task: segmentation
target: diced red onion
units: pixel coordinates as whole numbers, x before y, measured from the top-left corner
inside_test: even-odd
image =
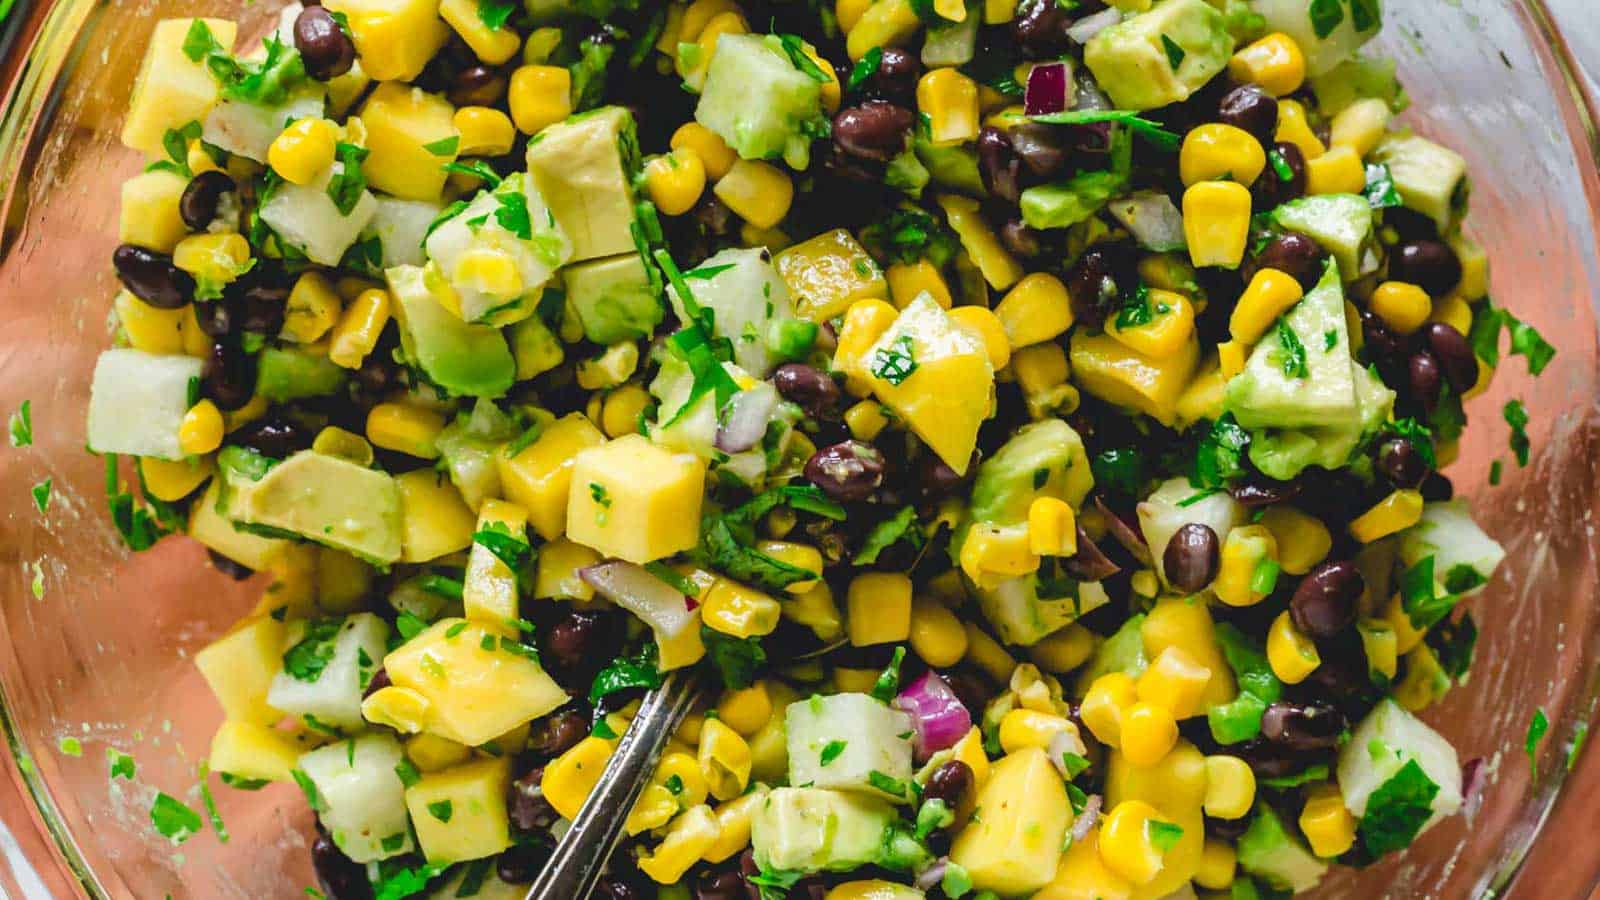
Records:
[[[948,857],[940,857],[917,875],[914,881],[914,886],[919,890],[925,893],[931,891],[940,884],[948,868]]]
[[[1084,840],[1097,822],[1103,805],[1103,797],[1098,794],[1088,795],[1084,809],[1075,821],[1071,831],[1071,836],[1074,842]]]
[[[725,418],[718,428],[715,439],[715,448],[728,453],[739,453],[750,449],[760,442],[766,431],[779,398],[775,387],[769,383],[763,383],[753,388],[736,394],[729,400]]]
[[[1462,768],[1462,791],[1464,799],[1462,806],[1462,812],[1469,825],[1481,806],[1488,779],[1488,770],[1484,759],[1480,757],[1468,761]]]
[[[1077,528],[1077,554],[1063,561],[1063,567],[1071,576],[1081,581],[1095,582],[1102,581],[1119,573],[1122,569],[1110,560],[1079,524]]]
[[[970,713],[942,677],[932,670],[928,670],[903,690],[893,701],[893,706],[910,714],[914,730],[913,747],[917,760],[925,760],[934,753],[952,746],[968,733],[972,726]]]
[[[1029,115],[1041,115],[1065,111],[1069,105],[1069,89],[1071,85],[1071,74],[1066,62],[1047,62],[1034,65],[1029,73],[1025,90],[1025,112]]]
[[[1119,23],[1121,19],[1121,12],[1115,7],[1110,7],[1097,13],[1084,17],[1067,28],[1067,36],[1080,45],[1087,43],[1106,28]]]
[[[579,577],[604,598],[630,612],[650,626],[660,638],[672,638],[694,623],[694,617],[683,594],[639,565],[614,559],[578,570]]]
[[[1100,497],[1096,496],[1095,505],[1106,520],[1109,532],[1137,561],[1144,565],[1152,565],[1153,559],[1150,550],[1140,532],[1114,512]]]
[[[1156,252],[1170,252],[1187,247],[1182,214],[1169,196],[1158,191],[1142,191],[1114,201],[1109,205],[1108,210],[1144,248]]]

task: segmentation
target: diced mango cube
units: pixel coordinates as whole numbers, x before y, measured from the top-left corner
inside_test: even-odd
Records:
[[[413,690],[430,700],[430,713],[424,730],[469,746],[478,746],[563,705],[570,698],[514,638],[507,637],[502,632],[453,618],[441,620],[388,654],[383,663],[393,685]]]
[[[379,85],[362,107],[360,116],[367,132],[367,146],[370,154],[363,164],[363,170],[371,186],[403,199],[433,201],[440,198],[447,176],[442,167],[455,160],[456,152],[438,153],[428,147],[459,135],[454,124],[454,107],[445,99],[405,84],[389,82]]]
[[[867,251],[847,230],[841,228],[829,231],[785,249],[775,257],[775,265],[794,299],[796,315],[819,324],[841,315],[856,301],[869,298],[888,299],[888,284],[883,272]]]
[[[196,665],[221,704],[227,719],[270,725],[283,718],[283,713],[268,705],[266,699],[273,677],[282,667],[285,633],[284,624],[267,615],[238,624],[231,632],[199,651],[194,658]]]
[[[1055,878],[1039,892],[1031,900],[1128,900],[1133,894],[1133,885],[1104,865],[1098,852],[1099,830],[1096,826],[1083,840],[1074,840],[1061,857]]]
[[[1106,808],[1110,809],[1127,800],[1143,801],[1156,809],[1164,821],[1180,826],[1182,833],[1176,844],[1166,851],[1161,869],[1153,881],[1141,888],[1137,897],[1162,898],[1186,884],[1198,869],[1203,849],[1205,831],[1202,811],[1207,785],[1207,770],[1204,756],[1191,744],[1180,740],[1173,750],[1153,766],[1135,766],[1119,751],[1111,751],[1105,795]]]
[[[471,548],[464,579],[463,598],[466,618],[499,626],[518,617],[518,588],[517,575],[487,547],[474,543]],[[503,526],[514,537],[525,539],[526,510],[516,504],[488,498],[481,509],[477,525],[479,531]]]
[[[424,732],[413,736],[406,740],[404,747],[406,756],[423,772],[435,772],[455,766],[467,761],[472,755],[471,748],[457,742],[429,733]]]
[[[283,782],[292,781],[291,771],[296,767],[299,756],[303,750],[289,734],[258,723],[231,720],[222,722],[213,736],[208,761],[210,770],[244,780]]]
[[[136,245],[163,253],[169,253],[189,231],[179,212],[179,201],[187,186],[187,180],[174,173],[163,169],[139,173],[123,182],[121,190],[121,204],[118,239],[123,243]]]
[[[512,845],[506,799],[510,781],[510,758],[481,760],[446,770],[425,775],[405,792],[406,804],[422,851],[429,862],[443,864],[492,856]]]
[[[555,541],[566,529],[568,496],[574,461],[579,452],[604,443],[604,434],[582,413],[572,413],[548,426],[535,442],[508,460],[503,452],[494,455],[506,498],[523,507],[527,512],[529,525],[546,541]]]
[[[1175,353],[1160,359],[1152,359],[1128,347],[1107,334],[1092,335],[1079,331],[1071,340],[1070,359],[1074,379],[1084,391],[1114,405],[1145,413],[1168,427],[1176,421],[1178,401],[1198,366],[1199,358],[1198,340],[1192,335]]]
[[[448,477],[429,468],[403,473],[395,478],[401,501],[403,562],[425,562],[466,548],[471,544],[475,521],[472,512]]]
[[[593,548],[603,555],[643,564],[695,547],[698,542],[700,515],[705,479],[705,464],[694,454],[674,453],[656,446],[636,433],[578,453],[573,465],[567,511],[567,533],[573,541]]]
[[[163,138],[166,132],[202,119],[218,98],[218,83],[208,70],[204,60],[191,60],[183,49],[184,42],[195,22],[203,23],[218,44],[230,49],[236,36],[236,23],[222,19],[194,19],[184,18],[159,21],[152,34],[130,98],[121,137],[122,144],[150,156],[163,155]]]
[[[956,837],[949,855],[952,862],[964,866],[977,890],[991,890],[1004,896],[1028,895],[1042,888],[1055,878],[1064,839],[1073,816],[1062,780],[1043,748],[1025,747],[996,762],[976,801],[977,813]]]
[[[586,602],[593,598],[594,588],[580,578],[579,569],[601,562],[601,556],[592,549],[575,543],[563,537],[540,546],[533,595],[539,599],[562,599]]]
[[[350,32],[360,58],[361,67],[369,78],[381,81],[408,81],[419,75],[426,64],[448,40],[450,30],[440,16],[438,0],[331,0],[326,5],[331,12],[342,13],[348,18]]]

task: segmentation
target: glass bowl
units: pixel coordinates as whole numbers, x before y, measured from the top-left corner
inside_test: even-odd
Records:
[[[84,408],[92,362],[108,340],[119,183],[143,162],[115,140],[147,35],[158,17],[195,14],[240,16],[243,34],[265,32],[275,3],[69,1],[18,5],[0,32],[0,83],[12,85],[0,124],[0,288],[0,416],[31,400],[33,446],[0,450],[0,700],[0,723],[10,750],[0,765],[0,893],[15,897],[297,897],[312,880],[308,850],[311,817],[295,787],[278,785],[254,794],[219,788],[217,798],[232,841],[204,833],[175,848],[152,829],[147,810],[158,789],[198,806],[197,773],[220,713],[188,657],[253,606],[263,582],[234,583],[208,566],[198,545],[173,538],[140,555],[126,553],[107,519],[102,463],[84,452]],[[1588,800],[1600,800],[1600,755],[1569,765],[1569,750],[1594,712],[1600,644],[1595,551],[1597,372],[1597,144],[1563,44],[1539,0],[1390,0],[1384,50],[1397,58],[1414,103],[1409,119],[1417,129],[1460,150],[1472,164],[1475,186],[1471,229],[1492,254],[1494,295],[1540,329],[1561,351],[1540,380],[1530,380],[1520,359],[1507,360],[1489,393],[1469,404],[1476,421],[1450,474],[1510,553],[1501,578],[1472,605],[1484,632],[1472,680],[1425,716],[1456,743],[1463,759],[1486,758],[1492,776],[1475,819],[1451,818],[1397,861],[1328,879],[1321,896],[1466,896],[1588,897],[1600,872],[1600,855],[1586,847],[1594,820]],[[1511,463],[1501,408],[1513,396],[1527,404],[1535,455],[1526,469]],[[1553,723],[1538,751],[1537,779],[1522,746],[1535,708]],[[108,778],[107,751],[129,753],[138,765],[133,781]],[[54,499],[41,516],[27,489],[49,477]],[[1487,472],[1502,459],[1505,480],[1491,489]]]

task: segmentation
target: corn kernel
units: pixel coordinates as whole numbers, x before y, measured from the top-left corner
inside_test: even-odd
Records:
[[[220,167],[200,139],[196,139],[189,142],[185,155],[185,161],[193,174],[198,175],[211,171],[221,171]]]
[[[1416,647],[1425,637],[1427,629],[1419,629],[1414,626],[1404,608],[1404,604],[1400,594],[1395,592],[1385,610],[1383,619],[1394,634],[1397,654],[1406,654]]]
[[[1420,713],[1444,696],[1452,684],[1452,680],[1444,671],[1432,648],[1425,643],[1416,645],[1406,656],[1407,666],[1405,676],[1393,689],[1393,698],[1405,709],[1414,713]]]
[[[922,293],[927,292],[943,309],[950,309],[953,303],[951,292],[938,267],[925,258],[912,263],[897,263],[889,266],[885,274],[895,306],[903,309]]]
[[[1156,572],[1151,569],[1141,569],[1133,573],[1130,579],[1130,587],[1136,596],[1155,599],[1161,592],[1161,586]]]
[[[1427,321],[1433,310],[1432,300],[1422,288],[1412,284],[1396,281],[1385,281],[1374,290],[1369,302],[1372,312],[1399,334],[1409,335],[1415,332]]]
[[[1014,348],[1020,348],[1052,340],[1069,330],[1074,321],[1074,314],[1067,289],[1059,279],[1047,273],[1031,273],[1017,282],[995,308],[995,314],[999,318],[1008,340]]]
[[[815,547],[807,544],[774,540],[766,540],[757,542],[758,551],[776,560],[806,571],[821,574],[824,567],[824,561],[821,552]],[[797,595],[805,594],[818,583],[816,579],[808,579],[789,585],[786,589],[787,593]]]
[[[1254,802],[1256,791],[1256,779],[1253,771],[1243,759],[1229,755],[1214,755],[1205,757],[1207,781],[1204,803],[1204,812],[1209,816],[1221,819],[1236,820],[1248,814]]]
[[[338,320],[342,309],[340,298],[326,278],[318,272],[307,271],[298,278],[286,302],[284,321],[279,337],[301,344],[315,343],[328,333]]]
[[[993,638],[972,622],[964,622],[963,626],[967,636],[967,651],[965,659],[990,676],[993,680],[1003,683],[1008,682],[1017,665],[1015,659]]]
[[[1202,713],[1202,697],[1211,678],[1211,670],[1197,661],[1191,654],[1176,646],[1169,646],[1156,657],[1137,681],[1137,692],[1140,700],[1165,708],[1177,719],[1189,718]]]
[[[1447,324],[1463,335],[1468,335],[1472,328],[1473,310],[1466,300],[1458,294],[1452,293],[1433,303],[1429,321]]]
[[[1275,142],[1294,144],[1300,149],[1308,162],[1321,156],[1326,152],[1326,147],[1310,127],[1304,106],[1296,100],[1283,99],[1279,101],[1279,120],[1275,135]]]
[[[1303,298],[1304,291],[1297,279],[1277,269],[1262,268],[1252,278],[1232,312],[1229,323],[1230,336],[1242,346],[1256,343],[1280,317]]]
[[[1304,575],[1326,558],[1332,547],[1332,538],[1326,526],[1320,519],[1288,506],[1271,506],[1263,512],[1259,523],[1272,533],[1277,546],[1279,564],[1282,570],[1293,575]]]
[[[1259,141],[1248,132],[1235,126],[1218,123],[1208,123],[1191,130],[1185,138],[1180,151],[1179,162],[1180,178],[1186,187],[1202,182],[1224,178],[1248,186],[1254,183],[1267,165],[1266,154]]]
[[[546,765],[540,784],[543,795],[558,814],[567,819],[575,818],[588,796],[593,790],[615,748],[615,742],[590,735]]]
[[[268,150],[268,162],[272,169],[285,180],[296,185],[307,185],[314,181],[334,163],[339,128],[331,121],[317,117],[308,117],[293,122],[274,139]]]
[[[1293,38],[1281,32],[1274,32],[1240,49],[1229,61],[1229,75],[1236,82],[1243,84],[1254,84],[1273,97],[1284,97],[1300,89],[1307,75],[1307,64],[1303,52]]]
[[[149,457],[139,457],[139,464],[144,489],[157,499],[166,502],[174,502],[191,494],[214,474],[215,466],[210,457],[172,461]]]
[[[728,579],[719,579],[707,593],[700,608],[703,623],[707,628],[739,638],[759,637],[770,633],[776,628],[781,616],[781,608],[775,599],[763,593]]]
[[[391,302],[387,290],[371,289],[361,293],[347,306],[331,333],[328,356],[331,361],[344,368],[355,369],[361,366],[367,355],[371,353],[390,317]]]
[[[1320,656],[1315,644],[1296,628],[1289,614],[1286,610],[1277,617],[1269,630],[1266,649],[1269,663],[1275,675],[1286,684],[1299,684],[1321,665]]]
[[[1489,262],[1486,252],[1476,241],[1464,233],[1457,231],[1445,239],[1447,244],[1454,250],[1462,266],[1462,277],[1459,283],[1455,286],[1454,291],[1467,301],[1475,303],[1487,295],[1490,281]]]
[[[478,59],[488,66],[498,66],[514,58],[521,48],[521,36],[508,22],[495,29],[483,21],[477,0],[443,0],[438,5],[439,16],[452,28]]]
[[[644,388],[628,383],[605,394],[599,419],[602,429],[607,436],[614,439],[638,431],[640,416],[652,400]]]
[[[1077,553],[1076,528],[1075,514],[1070,505],[1058,498],[1043,496],[1033,499],[1028,512],[1028,532],[1031,552],[1039,556],[1071,557]]]
[[[980,586],[993,586],[1007,579],[1026,575],[1038,570],[1041,559],[1031,551],[1027,525],[1001,527],[985,523],[976,523],[968,533],[959,553],[959,563],[964,573]]]
[[[873,47],[901,47],[914,36],[923,23],[910,0],[878,0],[864,11],[847,35],[847,55],[852,62],[860,61]]]
[[[872,0],[836,0],[835,7],[835,16],[842,32],[847,33],[852,30],[869,7],[873,5]]]
[[[864,646],[905,641],[910,633],[912,586],[910,578],[906,574],[873,572],[859,575],[852,579],[847,590],[847,619],[850,641],[853,646]]]
[[[1209,890],[1222,891],[1229,889],[1235,880],[1237,861],[1237,854],[1232,844],[1220,839],[1207,837],[1203,846],[1199,863],[1193,877],[1194,882],[1201,887]]]
[[[953,68],[936,68],[923,75],[917,84],[916,97],[918,111],[927,116],[929,139],[937,145],[952,145],[975,139],[979,128],[980,109],[976,82]]]
[[[1101,825],[1098,843],[1098,850],[1102,863],[1113,872],[1135,885],[1148,884],[1157,877],[1164,865],[1164,855],[1149,838],[1150,823],[1162,821],[1160,812],[1147,803],[1137,800],[1126,800],[1114,806]]]
[[[665,783],[676,777],[680,789],[677,796],[679,804],[683,809],[704,803],[709,793],[709,788],[695,756],[684,750],[673,750],[665,753],[657,767],[653,780]],[[698,733],[694,742],[698,745]]]
[[[692,151],[700,158],[707,178],[714,182],[727,174],[739,157],[719,135],[697,122],[691,121],[679,127],[670,138],[669,145],[673,151],[683,150]]]
[[[700,30],[692,42],[700,47],[700,57],[694,66],[687,71],[683,70],[684,56],[678,56],[678,67],[687,85],[699,86],[704,84],[720,38],[723,34],[747,34],[750,30],[749,24],[735,6],[728,10],[714,14]]]
[[[1277,562],[1277,544],[1272,532],[1259,524],[1232,528],[1222,544],[1218,573],[1212,587],[1219,599],[1230,606],[1249,606],[1258,603],[1270,593],[1276,582]]]
[[[623,383],[636,371],[639,359],[638,345],[630,341],[624,341],[609,346],[600,355],[580,360],[575,368],[575,376],[579,387],[591,391],[613,388]]]
[[[1196,267],[1217,266],[1234,269],[1242,262],[1249,236],[1252,201],[1249,190],[1241,184],[1230,182],[1202,182],[1187,188],[1183,200],[1184,227],[1191,259]]]
[[[729,12],[738,13],[740,7],[732,0],[694,0],[685,8],[676,41],[693,43],[700,40],[702,33],[710,22],[718,16]]]
[[[1095,642],[1093,634],[1080,625],[1073,623],[1051,634],[1028,648],[1028,658],[1043,670],[1055,674],[1066,674],[1086,662],[1094,652]]]
[[[1122,738],[1121,728],[1124,711],[1138,702],[1137,685],[1132,677],[1122,672],[1113,672],[1101,676],[1091,683],[1080,706],[1080,718],[1097,740],[1110,747],[1120,746]]]
[[[694,207],[704,190],[707,176],[703,162],[694,150],[675,150],[668,154],[655,157],[644,166],[645,183],[651,198],[661,213],[668,216],[682,215]]]
[[[1330,144],[1334,147],[1348,147],[1360,157],[1368,156],[1376,147],[1384,135],[1392,116],[1392,112],[1387,102],[1379,98],[1367,98],[1356,101],[1333,118],[1330,127]]]
[[[1371,543],[1415,525],[1421,518],[1424,502],[1422,495],[1417,490],[1396,490],[1349,524],[1350,534],[1362,543]]]
[[[1366,182],[1365,167],[1359,155],[1352,148],[1335,146],[1323,155],[1307,162],[1307,193],[1314,195],[1339,194],[1358,194],[1362,192]]]
[[[702,729],[697,756],[701,772],[705,776],[711,795],[720,800],[730,800],[740,795],[749,781],[752,760],[750,747],[746,740],[730,727],[717,719],[707,719]]]
[[[179,443],[181,451],[188,455],[201,455],[212,452],[220,446],[224,433],[224,424],[222,414],[211,400],[202,400],[188,410],[181,421],[179,429]]]
[[[1170,710],[1154,703],[1141,701],[1135,703],[1122,712],[1120,724],[1120,749],[1131,764],[1141,767],[1155,765],[1175,746],[1178,738],[1177,722]]]
[[[863,441],[872,441],[888,426],[889,422],[882,405],[874,399],[869,398],[853,405],[844,413],[844,421],[852,436]]]
[[[701,805],[685,811],[672,821],[665,838],[649,853],[639,858],[638,869],[659,884],[668,885],[676,882],[716,843],[720,833],[720,825],[708,806]]]
[[[998,731],[999,741],[1004,752],[1009,754],[1028,747],[1047,749],[1057,734],[1070,731],[1076,738],[1076,726],[1069,720],[1061,716],[1023,708],[1017,708],[1007,712],[1001,720]]]
[[[1056,343],[1041,343],[1025,347],[1016,352],[1012,361],[1012,371],[1018,383],[1026,394],[1042,393],[1065,383],[1069,374],[1068,360],[1064,349]]]
[[[772,228],[778,225],[787,214],[793,201],[794,189],[791,179],[785,172],[768,163],[741,159],[736,161],[723,178],[718,180],[713,190],[714,194],[739,216],[759,228]]]
[[[1362,642],[1364,654],[1368,664],[1369,672],[1391,681],[1396,674],[1398,661],[1398,637],[1395,629],[1384,619],[1364,619],[1357,622],[1357,630]],[[1409,618],[1402,609],[1398,613],[1406,618],[1406,626],[1410,628]],[[1421,632],[1415,632],[1415,641],[1421,641]]]
[[[232,282],[245,270],[250,260],[250,245],[241,234],[229,232],[216,234],[198,234],[187,237],[178,243],[173,252],[173,264],[198,279],[203,279],[218,285]]]
[[[1246,362],[1249,349],[1249,345],[1236,341],[1228,341],[1217,345],[1219,370],[1224,380],[1229,379],[1243,371]]]
[[[508,91],[508,101],[511,117],[517,129],[525,134],[537,133],[547,126],[564,120],[573,112],[571,98],[571,75],[565,67],[542,65],[523,65],[512,73]]]
[[[478,106],[466,106],[456,110],[453,116],[453,125],[460,134],[457,152],[459,156],[477,156],[488,157],[505,155],[511,151],[516,135],[515,125],[505,113],[493,108]]]
[[[1158,289],[1150,289],[1147,298],[1152,318],[1148,321],[1137,324],[1121,325],[1120,316],[1107,320],[1105,328],[1106,333],[1125,346],[1153,360],[1162,360],[1172,357],[1188,348],[1194,333],[1195,309],[1185,295]]]
[[[718,718],[742,736],[749,739],[765,726],[773,713],[773,706],[765,685],[759,681],[747,688],[725,692],[717,706]]]
[[[946,216],[946,221],[989,286],[996,290],[1006,290],[1022,278],[1025,273],[1021,265],[1003,245],[983,215],[981,205],[972,198],[951,194],[941,194],[935,198]]]
[[[968,642],[966,633],[959,619],[946,607],[936,600],[920,597],[913,601],[911,616],[909,640],[913,650],[927,664],[936,668],[949,667],[960,661],[967,651]]]
[[[175,355],[185,352],[183,322],[192,312],[189,304],[178,310],[159,309],[144,302],[127,290],[121,290],[114,300],[114,307],[130,345],[135,349],[156,355]]]
[[[1004,131],[1025,123],[1031,120],[1026,113],[1026,107],[1020,104],[1003,105],[1002,107],[987,115],[983,124],[988,127],[994,127]],[[988,108],[986,103],[984,108]]]
[[[1336,785],[1324,783],[1310,790],[1299,819],[1299,827],[1306,837],[1312,851],[1317,857],[1330,858],[1342,855],[1353,846],[1356,833],[1356,821],[1347,808]]]
[[[1010,363],[1011,348],[1003,326],[994,313],[982,306],[970,305],[954,308],[949,313],[951,320],[959,327],[976,337],[983,343],[992,367],[997,372]]]
[[[371,407],[366,420],[366,437],[375,446],[424,459],[435,459],[440,454],[434,442],[447,423],[443,416],[431,410],[400,403],[381,403]]]

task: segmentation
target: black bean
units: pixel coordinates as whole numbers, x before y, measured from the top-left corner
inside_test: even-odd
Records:
[[[579,743],[588,733],[589,729],[586,717],[576,711],[564,710],[549,715],[534,722],[529,737],[529,749],[534,753],[547,758],[554,758]]]
[[[307,73],[315,80],[326,81],[349,72],[356,58],[356,50],[350,37],[346,35],[332,15],[319,6],[309,6],[300,13],[293,26],[294,45],[301,55]]]
[[[1085,252],[1067,272],[1067,286],[1077,319],[1095,328],[1103,322],[1108,312],[1121,301],[1122,293],[1117,262],[1107,250],[1096,246]]]
[[[1409,439],[1395,437],[1382,442],[1375,453],[1375,464],[1377,471],[1390,481],[1393,486],[1400,489],[1413,489],[1419,486],[1430,471],[1421,454]]]
[[[545,770],[544,766],[538,766],[517,778],[511,784],[508,797],[508,814],[511,822],[518,830],[533,831],[548,827],[557,819],[558,815],[543,794],[541,783]]]
[[[1249,816],[1231,820],[1215,818],[1207,816],[1204,820],[1205,828],[1207,834],[1233,843],[1245,834],[1252,820]]]
[[[1198,593],[1214,580],[1220,563],[1220,548],[1217,534],[1211,527],[1202,523],[1187,523],[1174,533],[1164,549],[1163,566],[1167,579],[1176,587],[1189,593]]]
[[[1045,179],[1060,170],[1067,162],[1070,155],[1070,147],[1065,133],[1053,126],[1039,123],[1028,122],[1012,126],[1005,134],[1013,151],[1031,176],[1036,179]]]
[[[471,65],[462,69],[455,75],[449,91],[449,98],[456,106],[493,106],[504,96],[508,83],[506,76],[492,67],[481,65]]]
[[[1251,474],[1230,487],[1229,492],[1235,501],[1250,509],[1286,502],[1299,494],[1304,486],[1297,480],[1287,482],[1270,479],[1263,475]]]
[[[249,402],[254,390],[256,369],[255,358],[247,354],[236,344],[229,342],[218,342],[213,344],[211,350],[203,364],[201,380],[201,392],[203,396],[213,401],[220,410],[227,411],[237,410]]]
[[[1269,741],[1295,751],[1308,751],[1334,748],[1347,725],[1346,717],[1331,707],[1313,703],[1301,705],[1280,701],[1269,705],[1262,718],[1262,735]]]
[[[1458,395],[1464,394],[1476,384],[1479,376],[1479,364],[1470,343],[1457,329],[1447,323],[1435,322],[1425,326],[1423,336],[1428,348],[1441,365],[1447,382]]]
[[[886,162],[905,150],[906,138],[916,120],[912,111],[902,106],[882,100],[869,100],[861,104],[840,110],[833,119],[832,135],[835,145],[846,154],[864,159]]]
[[[1454,495],[1453,484],[1449,478],[1438,472],[1433,472],[1423,482],[1419,488],[1425,501],[1432,502],[1443,502],[1452,499]]]
[[[957,474],[954,469],[935,454],[927,453],[919,459],[917,471],[918,485],[922,498],[930,501],[942,498],[950,494],[962,485],[966,480],[965,476]],[[968,474],[975,471],[977,465],[975,461],[968,466]]]
[[[228,193],[236,191],[236,185],[230,176],[219,170],[211,170],[195,176],[186,187],[179,201],[180,217],[191,230],[204,231],[216,217],[222,197]]]
[[[694,900],[740,900],[745,897],[746,881],[742,874],[736,871],[729,870],[720,872],[708,872],[696,880],[694,891]]]
[[[1286,141],[1267,146],[1268,151],[1276,156],[1253,184],[1252,191],[1256,208],[1263,210],[1271,210],[1282,204],[1304,196],[1308,187],[1308,171],[1305,156],[1298,146]],[[1276,162],[1281,162],[1289,177],[1285,179]]]
[[[1011,23],[1011,30],[1025,57],[1032,59],[1051,59],[1058,58],[1069,49],[1071,43],[1066,31],[1073,20],[1067,11],[1059,4],[1050,0],[1033,0]]]
[[[805,476],[832,499],[843,502],[865,500],[883,484],[886,464],[882,453],[871,445],[856,440],[848,440],[819,449],[805,465]]]
[[[595,896],[609,900],[643,900],[644,894],[635,886],[627,881],[613,876],[601,877],[595,888]]]
[[[1308,236],[1295,232],[1287,232],[1271,240],[1253,260],[1253,271],[1263,268],[1272,268],[1294,277],[1308,291],[1315,287],[1323,274],[1326,255],[1318,243]]]
[[[369,900],[374,895],[364,866],[353,861],[340,850],[329,835],[320,832],[312,843],[311,854],[314,871],[323,893],[331,900]]]
[[[1362,335],[1367,358],[1375,363],[1396,360],[1406,352],[1406,343],[1403,337],[1395,333],[1383,320],[1370,310],[1361,311]]]
[[[1388,265],[1388,277],[1393,280],[1417,285],[1435,298],[1445,296],[1461,281],[1462,267],[1457,254],[1448,244],[1438,240],[1414,240],[1397,245],[1391,252]]]
[[[243,581],[253,576],[254,570],[214,550],[208,550],[208,556],[212,566],[235,581]]]
[[[291,421],[276,415],[271,415],[243,425],[230,436],[229,442],[252,449],[270,458],[282,460],[296,452],[309,448],[314,440],[310,431]]]
[[[1007,221],[1000,228],[999,235],[1002,242],[1012,254],[1025,258],[1037,257],[1041,252],[1040,233],[1027,225],[1020,219],[1013,218]]]
[[[970,713],[980,717],[987,702],[990,691],[983,677],[973,672],[963,669],[959,669],[952,672],[941,673],[951,690]]]
[[[980,175],[984,185],[991,195],[1010,204],[1016,204],[1021,196],[1020,176],[1022,161],[1013,149],[1010,141],[1004,132],[994,126],[986,126],[980,132],[977,139],[977,151]]]
[[[530,884],[549,860],[552,852],[551,848],[541,843],[514,844],[496,859],[496,873],[501,881],[511,884]]]
[[[1251,134],[1266,148],[1272,145],[1278,122],[1278,101],[1258,87],[1251,85],[1241,85],[1225,94],[1219,104],[1218,121],[1236,127]]]
[[[543,633],[543,649],[548,658],[563,669],[575,669],[583,666],[602,627],[598,614],[584,611],[574,611]]]
[[[362,694],[363,698],[392,685],[391,677],[387,674],[386,668],[380,667],[372,676]]]
[[[923,795],[924,800],[938,799],[944,802],[949,808],[954,809],[960,800],[973,785],[975,776],[970,766],[961,760],[950,760],[937,767],[928,779]]]
[[[1428,240],[1438,239],[1439,233],[1437,223],[1429,216],[1404,207],[1393,207],[1384,211],[1383,221],[1385,226],[1394,228],[1401,241]]]
[[[192,298],[194,287],[193,278],[174,264],[171,256],[129,244],[124,244],[117,247],[113,255],[113,264],[122,283],[135,296],[154,307],[162,309],[179,309]]]
[[[1324,562],[1313,569],[1301,581],[1292,597],[1290,605],[1291,618],[1298,629],[1313,638],[1328,638],[1338,633],[1354,621],[1357,604],[1365,588],[1365,582],[1358,567],[1351,560]]]
[[[917,82],[922,73],[922,65],[919,57],[902,49],[885,46],[877,69],[869,83],[878,93],[888,99],[897,99],[904,102],[912,100]]]
[[[843,393],[832,377],[811,366],[800,363],[790,363],[781,366],[774,372],[773,379],[774,386],[783,397],[799,405],[813,419],[829,418],[837,408]]]
[[[1408,383],[1412,397],[1424,407],[1430,413],[1440,398],[1444,377],[1441,367],[1432,353],[1426,350],[1422,350],[1412,355],[1408,363]]]
[[[1262,736],[1241,744],[1230,747],[1231,754],[1243,759],[1247,762],[1258,779],[1287,776],[1304,768],[1305,761],[1302,754],[1296,750],[1269,740]]]

